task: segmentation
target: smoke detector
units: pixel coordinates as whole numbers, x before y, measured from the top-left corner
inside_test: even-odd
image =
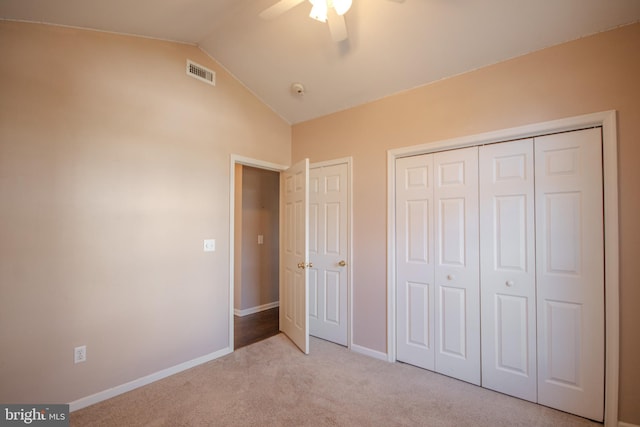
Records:
[[[293,83],[291,86],[291,93],[297,96],[302,96],[305,94],[305,90],[304,86],[300,83]]]

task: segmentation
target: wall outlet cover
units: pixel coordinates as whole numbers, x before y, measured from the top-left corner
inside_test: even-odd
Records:
[[[87,355],[86,350],[86,346],[80,346],[74,348],[74,362],[75,364],[83,362],[87,361],[86,360]]]

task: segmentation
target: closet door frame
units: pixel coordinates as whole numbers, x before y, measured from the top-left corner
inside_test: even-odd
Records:
[[[387,242],[396,242],[395,227],[395,160],[399,158],[453,149],[534,137],[553,133],[577,130],[593,127],[602,127],[604,211],[605,283],[605,404],[604,426],[617,426],[618,420],[619,346],[619,255],[617,149],[617,118],[615,110],[606,111],[472,135],[387,151]],[[395,248],[393,244],[387,244],[387,344],[388,362],[396,362],[396,291]]]

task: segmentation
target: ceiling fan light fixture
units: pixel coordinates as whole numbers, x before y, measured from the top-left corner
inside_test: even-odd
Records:
[[[313,19],[322,22],[327,22],[327,2],[324,0],[308,0],[312,3],[312,8],[309,16]]]
[[[352,0],[333,0],[333,6],[337,14],[341,16],[345,14],[350,8],[352,4]]]

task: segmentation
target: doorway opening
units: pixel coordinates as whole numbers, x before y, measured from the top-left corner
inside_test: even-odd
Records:
[[[232,246],[231,269],[232,273],[230,295],[230,347],[236,349],[263,340],[279,333],[279,192],[280,166],[270,165],[248,159],[232,158],[231,217]]]
[[[341,337],[314,335],[351,348],[351,259],[351,225],[352,221],[351,198],[351,158],[338,159],[314,164],[316,189],[324,188],[326,193],[341,193],[340,202],[327,195],[321,196],[318,191],[309,193],[309,162],[305,159],[303,180],[297,177],[295,186],[305,188],[304,210],[296,215],[306,218],[302,233],[297,226],[283,226],[294,224],[291,219],[292,210],[287,207],[287,183],[291,183],[286,176],[297,166],[289,167],[233,155],[230,164],[230,268],[229,295],[229,347],[231,351],[282,331],[298,345],[283,322],[301,314],[295,325],[304,325],[302,337],[307,343],[302,351],[308,352],[309,318],[324,313],[321,317],[341,330]],[[268,240],[263,229],[250,229],[247,219],[243,217],[243,202],[247,206],[256,206],[260,209],[266,208],[266,204],[277,207],[278,211],[272,208],[269,218],[278,218],[277,228]],[[287,264],[282,256],[293,252],[279,247],[290,241],[285,230],[296,230],[297,236],[305,236],[301,245],[297,244],[296,248],[304,248],[304,253],[293,261],[293,275],[282,274],[283,264]],[[318,220],[322,216],[307,214],[311,198],[317,212],[321,210],[331,213],[324,216],[331,229],[320,233],[333,235],[321,245],[318,237],[322,227],[316,224],[313,233],[303,230],[309,227],[310,216]],[[277,298],[256,301],[255,295],[269,295],[268,291],[247,291],[244,285],[253,286],[261,280],[255,278],[256,273],[264,277],[267,270],[266,276],[276,279],[266,279],[270,283],[278,283]],[[305,270],[304,279],[295,283],[304,286],[302,305],[295,297],[286,281],[279,283],[285,277],[300,276],[299,268]],[[251,251],[247,252],[245,248],[267,247],[270,242],[270,264],[251,262]],[[278,183],[278,191],[265,198],[259,195],[258,188],[267,181],[267,176],[272,176]],[[307,276],[330,277],[328,281],[308,280]],[[309,249],[309,233],[314,236],[314,252]],[[330,296],[324,299],[324,310],[319,310],[321,302],[320,294]],[[313,286],[315,298],[310,298],[309,289]],[[312,301],[315,310],[311,311],[309,306]],[[296,300],[302,311],[296,309]],[[251,295],[253,299],[247,301],[246,297]],[[324,291],[317,290],[324,285]],[[246,185],[252,181],[254,186]],[[255,172],[255,176],[246,176]],[[320,275],[320,266],[324,273]]]

